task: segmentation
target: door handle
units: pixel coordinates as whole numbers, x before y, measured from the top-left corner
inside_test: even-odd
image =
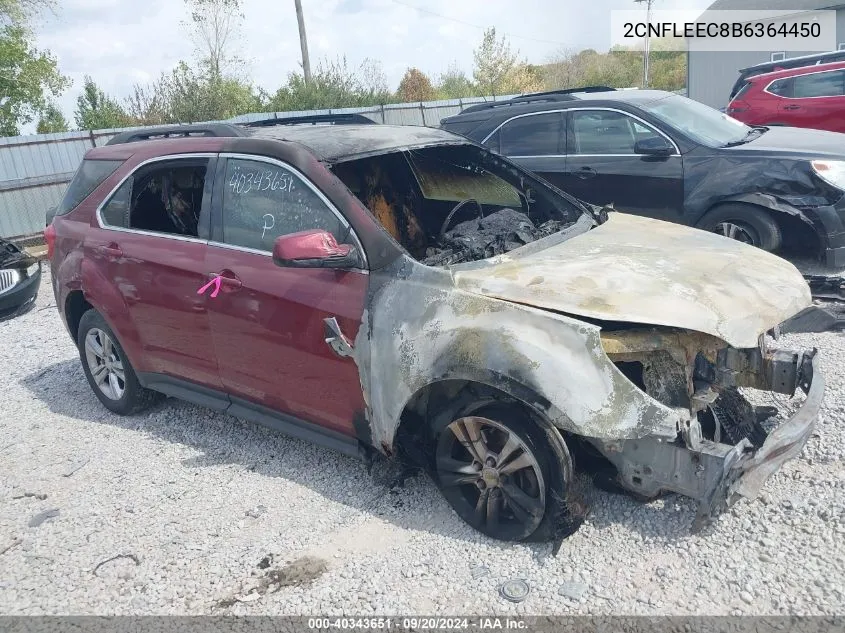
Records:
[[[115,243],[111,243],[107,246],[101,246],[97,247],[97,252],[108,257],[122,257],[123,253],[122,249]]]
[[[801,106],[797,105],[787,105],[782,108],[785,110],[797,110],[801,108]]]
[[[598,173],[590,167],[583,167],[575,172],[575,176],[581,179],[587,179],[595,177]]]
[[[241,280],[230,270],[224,270],[217,273],[209,273],[208,278],[212,280],[219,277],[221,284],[231,288],[241,288],[243,284]]]

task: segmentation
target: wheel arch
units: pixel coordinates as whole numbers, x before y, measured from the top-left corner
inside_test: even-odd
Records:
[[[391,442],[394,450],[398,450],[402,441],[425,432],[435,420],[443,417],[467,415],[491,403],[501,403],[520,408],[530,415],[532,419],[551,439],[551,443],[565,448],[563,432],[551,421],[565,415],[532,388],[522,384],[510,377],[498,374],[488,369],[481,369],[477,376],[452,376],[431,381],[412,394],[405,404]]]
[[[143,357],[140,336],[139,332],[132,318],[125,299],[112,280],[105,277],[97,267],[87,260],[83,260],[81,268],[81,289],[77,291],[82,295],[81,299],[84,304],[97,311],[103,318],[116,337],[132,365],[136,371],[145,371],[144,365],[140,362]],[[74,331],[74,343],[78,336],[78,331]]]
[[[785,238],[793,236],[798,232],[802,233],[803,241],[810,243],[810,247],[817,255],[823,250],[826,242],[824,230],[818,224],[811,215],[784,200],[768,194],[754,192],[733,196],[719,200],[710,206],[701,216],[696,223],[696,227],[701,228],[712,213],[725,206],[735,204],[746,205],[760,209],[768,213],[777,224]]]

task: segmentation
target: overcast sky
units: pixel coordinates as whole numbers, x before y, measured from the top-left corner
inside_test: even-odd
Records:
[[[406,68],[415,66],[434,77],[454,62],[471,76],[472,51],[479,44],[484,27],[495,26],[531,63],[544,63],[561,48],[606,50],[610,43],[610,10],[637,8],[632,0],[303,0],[312,69],[321,58],[346,55],[350,65],[356,66],[367,56],[381,62],[391,89],[395,89]],[[50,49],[58,58],[60,70],[74,81],[59,103],[70,121],[85,73],[90,74],[106,92],[121,98],[127,96],[134,83],[151,81],[183,59],[189,59],[195,51],[183,25],[188,16],[183,0],[59,0],[57,15],[45,17],[38,26],[38,47]],[[236,53],[249,61],[246,73],[258,85],[273,93],[301,63],[294,0],[244,0],[243,36]],[[710,3],[687,0],[656,0],[656,8],[671,9],[705,6]]]

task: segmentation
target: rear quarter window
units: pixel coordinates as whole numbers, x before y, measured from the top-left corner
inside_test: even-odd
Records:
[[[124,162],[123,160],[99,160],[85,159],[77,170],[56,210],[56,215],[64,215],[73,210]]]

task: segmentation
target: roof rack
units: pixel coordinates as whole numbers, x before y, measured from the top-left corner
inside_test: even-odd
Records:
[[[164,126],[129,131],[118,134],[108,141],[105,145],[112,145],[158,139],[195,136],[208,137],[231,137],[244,136],[245,132],[230,124],[207,124]]]
[[[311,115],[288,117],[276,117],[255,121],[238,124],[247,127],[268,127],[280,125],[317,124],[378,124],[370,118],[353,112],[352,114],[329,114]]]
[[[579,93],[586,93],[612,91],[616,90],[615,88],[606,86],[588,86],[576,88],[549,91],[524,94],[514,98],[502,101],[493,101],[477,104],[469,107],[461,111],[462,114],[480,111],[499,107],[521,105],[542,102],[568,101],[577,99],[572,94]]]

